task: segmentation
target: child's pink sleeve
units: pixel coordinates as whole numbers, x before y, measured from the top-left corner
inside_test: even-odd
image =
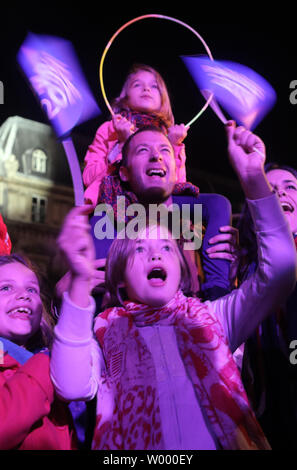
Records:
[[[112,121],[107,121],[100,126],[97,131],[93,142],[89,147],[84,160],[85,162],[85,167],[83,171],[83,180],[85,185],[88,186],[99,176],[102,175],[101,179],[106,175],[107,171],[107,167],[108,163],[107,156],[112,147],[116,141],[116,135],[113,126]]]
[[[186,164],[185,166],[186,158],[185,147],[184,143],[179,145],[173,145],[175,157],[176,165],[176,182],[181,183],[185,182],[187,181],[186,174]]]
[[[100,126],[97,131],[93,142],[89,147],[84,160],[85,162],[85,167],[83,171],[83,181],[86,187],[86,190],[84,195],[85,201],[90,200],[94,205],[97,201],[99,188],[102,180],[108,173],[108,169],[109,165],[108,160],[108,155],[111,151],[117,142],[117,136],[112,121],[107,121]]]

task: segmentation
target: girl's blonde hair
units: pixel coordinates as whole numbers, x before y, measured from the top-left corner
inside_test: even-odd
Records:
[[[106,276],[107,302],[106,307],[123,306],[124,299],[126,301],[123,285],[125,281],[125,272],[128,260],[134,252],[134,248],[137,240],[126,237],[124,238],[116,238],[111,245],[107,258],[106,267]],[[191,274],[185,257],[183,253],[181,245],[175,240],[178,257],[180,262],[181,272],[181,279],[179,288],[182,290],[185,295],[194,295],[191,291]],[[145,226],[151,228],[149,220]],[[159,226],[162,224],[156,224]]]
[[[168,128],[174,124],[174,117],[172,111],[170,100],[167,88],[165,83],[163,79],[159,73],[153,68],[147,65],[143,64],[134,64],[128,73],[128,74],[122,89],[120,95],[113,101],[112,106],[114,112],[119,113],[123,110],[130,111],[127,101],[127,92],[129,84],[133,75],[134,75],[140,71],[144,71],[152,73],[155,77],[159,88],[161,99],[161,106],[159,112],[154,112],[164,123],[166,126]]]

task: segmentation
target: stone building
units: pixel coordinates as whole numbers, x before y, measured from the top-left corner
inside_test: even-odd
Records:
[[[48,267],[56,258],[56,249],[55,240],[62,222],[66,214],[74,204],[72,182],[67,160],[63,146],[56,138],[50,126],[16,116],[7,119],[0,128],[0,211],[7,226],[12,242],[14,252],[22,251],[28,254],[35,262],[44,267]],[[77,153],[83,156],[82,144],[80,139],[79,146],[76,141]]]

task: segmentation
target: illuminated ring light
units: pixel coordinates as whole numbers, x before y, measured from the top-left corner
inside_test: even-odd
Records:
[[[100,85],[103,97],[111,115],[115,115],[108,100],[106,94],[103,81],[103,66],[106,55],[110,47],[117,36],[126,28],[132,24],[138,21],[149,18],[157,18],[172,21],[181,25],[190,30],[202,43],[210,59],[214,60],[212,56],[211,52],[208,46],[204,40],[197,31],[185,23],[177,19],[170,17],[162,15],[156,14],[150,14],[141,16],[135,18],[126,23],[121,27],[117,30],[108,43],[102,55],[100,62],[99,71]],[[206,102],[200,111],[195,116],[185,127],[190,127],[203,113],[207,108],[213,98],[213,94],[211,93]]]

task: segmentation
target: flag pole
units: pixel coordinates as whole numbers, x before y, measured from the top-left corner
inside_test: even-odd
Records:
[[[84,190],[81,171],[75,147],[72,138],[69,136],[63,138],[61,142],[64,148],[68,162],[73,184],[75,205],[80,206],[84,204]]]

